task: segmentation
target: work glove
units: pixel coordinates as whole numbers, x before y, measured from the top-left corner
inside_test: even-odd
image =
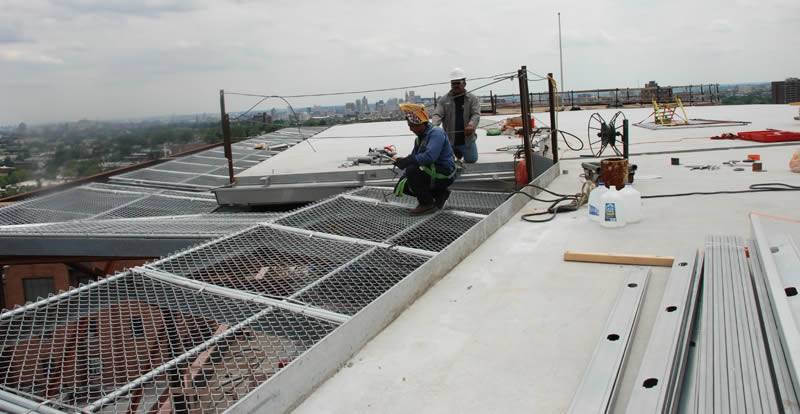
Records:
[[[395,160],[394,165],[400,169],[405,169],[410,166],[414,164],[414,160],[413,157],[397,157]]]

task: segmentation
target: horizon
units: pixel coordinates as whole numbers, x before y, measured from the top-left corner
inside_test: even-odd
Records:
[[[67,124],[87,121],[101,123],[141,123],[151,121],[157,121],[161,122],[173,118],[185,118],[203,116],[219,117],[219,111],[208,111],[206,112],[184,113],[158,114],[148,115],[127,118],[123,117],[111,118],[86,118],[67,120],[48,120],[39,122],[31,123],[21,120],[15,123],[0,123],[0,129],[5,128],[13,128],[24,122],[27,126],[36,127],[49,126],[59,124]],[[348,103],[353,101],[344,101],[339,103],[325,104],[312,104],[308,106],[297,107],[298,110],[312,109],[317,106],[324,108],[334,108],[343,107]],[[720,83],[720,87],[747,85],[769,85],[772,81],[750,81],[746,82]],[[284,113],[289,112],[288,107],[261,107],[250,112],[254,113],[269,112],[273,109],[280,113]],[[238,114],[244,112],[247,108],[239,110],[230,110],[226,107],[227,113],[232,114]],[[377,100],[384,100],[393,99],[398,97],[386,97]],[[430,98],[434,95],[428,96],[417,95],[423,98]],[[603,89],[607,88],[591,88],[585,90]],[[369,100],[371,105],[378,101]],[[666,84],[662,87],[668,87],[673,85]],[[540,93],[535,90],[530,93]],[[691,85],[699,85],[699,83],[695,83]]]
[[[563,90],[590,89],[597,86],[637,87],[652,79],[664,84],[735,83],[754,79],[783,80],[800,66],[800,55],[792,53],[800,24],[800,2],[793,0],[644,3],[616,0],[555,5],[544,1],[498,3],[474,0],[453,3],[403,2],[260,2],[249,0],[6,0],[0,22],[0,124],[23,121],[32,124],[56,120],[138,118],[158,114],[217,112],[219,89],[280,96],[374,89],[429,82],[447,82],[450,71],[459,66],[472,78],[515,71],[522,65],[539,74],[552,72]],[[327,99],[291,99],[291,105],[300,107],[351,100],[340,96]],[[229,100],[230,111],[244,110],[259,100],[249,96]],[[557,15],[561,13],[564,74],[560,73]],[[515,82],[503,82],[492,87],[499,94],[516,92]],[[414,88],[425,97],[444,88]],[[525,18],[529,24],[515,24],[517,18]],[[678,13],[688,7],[692,13]]]

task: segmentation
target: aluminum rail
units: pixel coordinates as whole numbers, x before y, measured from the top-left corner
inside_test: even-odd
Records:
[[[798,373],[800,373],[800,295],[789,295],[797,292],[798,286],[785,282],[773,256],[772,246],[761,217],[752,212],[750,216],[752,233],[758,254],[762,262],[763,270],[767,283],[767,292],[775,317],[779,334],[784,348],[786,360],[793,383],[798,384]]]
[[[634,268],[629,271],[605,326],[600,341],[595,349],[590,362],[571,404],[568,412],[576,414],[593,413],[607,413],[611,411],[617,389],[620,384],[621,373],[623,369],[631,342],[631,337],[635,329],[644,295],[651,271],[645,268]]]
[[[673,405],[680,390],[680,380],[683,376],[693,319],[699,286],[699,275],[702,262],[696,249],[679,253],[674,261],[643,359],[626,409],[627,413],[658,413],[673,412]]]
[[[757,252],[757,247],[751,240],[748,244],[749,256],[749,264],[753,277],[753,281],[757,294],[762,317],[765,340],[767,342],[776,389],[777,398],[782,407],[784,413],[795,414],[800,414],[800,399],[788,367],[784,347],[781,341],[775,313],[768,291],[768,282],[763,270],[762,260]]]

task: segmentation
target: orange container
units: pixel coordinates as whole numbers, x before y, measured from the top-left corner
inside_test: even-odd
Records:
[[[747,157],[747,159],[755,161],[759,161],[760,159],[760,154],[748,154]]]

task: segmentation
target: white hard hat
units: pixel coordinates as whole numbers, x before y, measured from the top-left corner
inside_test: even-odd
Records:
[[[466,75],[464,71],[460,68],[454,68],[450,73],[450,80],[452,81],[457,80],[466,79]]]

